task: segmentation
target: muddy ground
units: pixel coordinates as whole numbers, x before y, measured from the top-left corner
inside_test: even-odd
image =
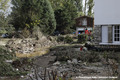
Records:
[[[92,51],[80,51],[79,46],[63,47],[64,46],[60,47],[51,48],[49,53],[42,56],[36,58],[34,62],[34,65],[36,65],[36,71],[35,71],[32,73],[30,75],[32,76],[33,80],[37,80],[37,79],[34,78],[33,75],[35,76],[34,73],[37,73],[36,75],[40,75],[38,76],[38,80],[45,80],[50,80],[50,77],[52,77],[51,79],[53,80],[53,77],[56,73],[57,78],[62,78],[68,80],[70,79],[75,80],[87,80],[86,78],[84,79],[80,77],[82,77],[88,76],[86,77],[97,76],[105,77],[110,76],[118,76],[120,72],[119,57],[119,52],[110,52],[106,51],[102,52]],[[103,79],[99,78],[101,79],[87,79],[90,80],[114,80],[112,79]],[[25,79],[28,80],[30,80],[30,76],[29,79]]]
[[[42,56],[41,56],[31,59],[33,61],[29,61],[29,58],[27,63],[26,60],[27,59],[23,59],[23,63],[24,61],[26,62],[21,64],[23,65],[18,65],[20,63],[17,63],[17,65],[16,70],[18,68],[19,70],[28,71],[29,73],[25,76],[21,76],[16,79],[10,78],[12,79],[6,78],[1,78],[1,80],[115,80],[115,79],[101,79],[103,78],[97,79],[93,79],[89,77],[113,77],[119,77],[120,69],[120,52],[110,51],[103,51],[103,50],[98,52],[98,51],[89,50],[85,49],[82,51],[80,51],[80,47],[82,46],[58,46],[60,47],[55,47],[50,49],[50,51],[46,54]],[[86,78],[84,77],[88,77],[91,79]],[[117,80],[120,80],[120,78],[116,79]],[[30,64],[29,66],[28,62],[30,62]],[[28,67],[31,66],[30,68]]]

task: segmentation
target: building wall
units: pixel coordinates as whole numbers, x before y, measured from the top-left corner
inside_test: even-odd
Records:
[[[104,43],[113,44],[114,46],[113,37],[113,25],[120,25],[120,9],[119,11],[120,5],[120,0],[94,0],[95,4],[94,11],[94,23],[95,21],[94,26],[95,24],[94,31],[94,40],[95,44]],[[105,33],[104,25],[105,26],[107,26],[107,34],[106,33],[105,35],[107,35],[108,38],[108,42],[106,42],[104,41],[105,37],[104,39],[104,35],[103,33]],[[103,29],[102,27],[103,25]]]
[[[112,24],[110,25],[115,24],[120,24],[120,9],[119,11],[120,5],[120,0],[94,0],[95,4],[94,11],[94,15],[95,25],[107,25]]]
[[[96,44],[97,45],[102,42],[102,27],[97,25],[97,26],[94,27],[93,37],[94,37],[93,41],[95,45]]]

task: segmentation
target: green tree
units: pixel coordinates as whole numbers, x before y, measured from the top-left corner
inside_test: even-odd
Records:
[[[94,1],[92,0],[85,0],[85,2],[84,6],[85,4],[84,9],[84,15],[88,16],[93,17],[93,13]]]
[[[84,15],[87,15],[87,4],[88,0],[85,0],[84,9]]]
[[[11,0],[0,0],[0,9],[4,11],[9,7],[8,2]]]
[[[53,9],[56,10],[63,6],[64,0],[50,0],[51,4]]]
[[[83,0],[50,0],[51,3],[54,10],[60,9],[61,8],[65,6],[63,5],[65,1],[66,2],[70,2],[74,4],[74,5],[77,9],[78,16],[83,15]]]
[[[0,25],[1,29],[0,30],[0,34],[7,33],[11,33],[14,29],[10,23],[10,21],[13,19],[9,16],[5,17],[4,15],[5,14],[1,12],[0,15]]]
[[[0,13],[0,27],[8,27],[9,22],[10,18],[6,17],[8,18],[5,18],[4,13]]]
[[[83,0],[74,0],[75,5],[77,9],[78,15],[78,16],[83,15]]]
[[[39,26],[43,32],[48,34],[52,34],[56,28],[56,21],[54,16],[54,12],[49,1],[50,0],[24,0],[26,1],[20,0],[12,0],[12,4],[14,5],[12,9],[13,10],[12,13],[13,20],[12,23],[16,29],[17,30],[22,29],[22,30],[27,27],[28,27],[31,33],[32,33],[32,30],[35,25]]]
[[[88,4],[88,16],[89,16],[93,17],[93,13],[94,1],[93,0],[89,0],[87,4]]]
[[[74,19],[75,19],[77,15],[77,10],[73,2],[70,1],[72,0],[66,0],[65,2],[64,0],[63,6],[59,9],[55,11],[56,19],[57,23],[57,27],[56,31],[67,33],[73,32],[71,31],[74,29],[74,25],[75,21]]]
[[[12,27],[13,26],[9,24],[11,23],[9,23],[11,19],[11,18],[7,16],[8,12],[7,11],[10,6],[8,3],[11,1],[9,0],[0,0],[0,26],[1,28],[0,33],[8,33],[8,30],[7,29]],[[9,30],[9,32],[10,32],[10,31]]]

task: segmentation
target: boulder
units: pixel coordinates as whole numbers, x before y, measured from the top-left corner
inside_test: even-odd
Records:
[[[53,64],[54,65],[60,65],[60,62],[58,61]]]
[[[83,47],[83,51],[87,51],[89,50],[85,47]]]
[[[70,64],[73,62],[71,60],[67,60],[67,63]]]
[[[78,62],[78,60],[76,59],[72,59],[72,63],[77,64]]]

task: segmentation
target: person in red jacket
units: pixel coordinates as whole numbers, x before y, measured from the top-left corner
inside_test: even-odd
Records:
[[[89,32],[86,28],[85,33],[85,34],[89,35]]]

